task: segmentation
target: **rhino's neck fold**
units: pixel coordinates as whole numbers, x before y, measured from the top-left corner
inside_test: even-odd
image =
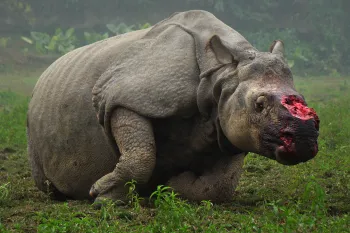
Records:
[[[238,85],[237,69],[232,69],[231,65],[222,65],[221,67],[217,67],[217,69],[206,72],[207,75],[201,75],[200,83],[197,90],[197,105],[202,116],[208,117],[209,118],[213,110],[213,109],[221,110],[221,105],[226,101],[228,97],[234,93]]]
[[[238,85],[238,80],[235,69],[232,72],[232,67],[229,67],[229,65],[224,65],[226,66],[219,67],[218,70],[206,73],[209,75],[201,77],[199,86],[197,90],[197,104],[200,112],[203,117],[211,121],[215,124],[216,128],[217,138],[218,143],[222,151],[228,154],[232,155],[242,153],[241,151],[230,143],[224,134],[220,124],[219,115],[222,110],[224,104],[227,100],[234,92]]]

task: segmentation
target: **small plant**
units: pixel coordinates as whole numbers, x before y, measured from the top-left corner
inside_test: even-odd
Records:
[[[304,192],[302,196],[298,201],[294,202],[286,202],[276,201],[264,204],[271,209],[266,211],[265,215],[267,219],[270,219],[277,223],[274,227],[274,231],[275,230],[286,232],[309,232],[318,228],[318,226],[321,230],[320,224],[326,221],[327,213],[326,215],[327,210],[325,204],[325,193],[321,186],[313,178],[306,186]],[[272,227],[267,224],[263,227]]]
[[[161,185],[151,194],[150,198],[155,198],[154,201],[156,208],[156,215],[154,221],[146,229],[150,232],[222,232],[226,225],[221,225],[207,220],[215,218],[212,201],[202,201],[200,205],[193,205],[184,200],[180,199],[176,193],[169,187]]]
[[[126,183],[125,186],[128,186],[129,188],[128,192],[127,197],[129,200],[129,205],[132,206],[135,211],[139,211],[141,207],[140,202],[141,200],[142,202],[143,198],[139,196],[139,195],[136,191],[136,186],[137,182],[134,180],[131,181]]]
[[[50,40],[50,36],[46,33],[38,32],[34,32],[34,31],[30,33],[31,35],[31,39],[27,37],[22,36],[21,39],[30,44],[35,44],[35,48],[37,53],[41,54],[45,54],[47,50],[46,49],[45,47],[49,44]]]
[[[145,29],[151,27],[152,25],[148,23],[144,23],[146,24],[140,24],[138,25],[138,29]]]
[[[326,200],[326,196],[325,192],[321,186],[317,183],[315,178],[314,177],[310,178],[313,179],[308,183],[307,184],[304,193],[302,197],[302,201],[306,204],[305,208],[307,208],[308,206],[310,214],[314,214],[316,216],[323,216],[325,215],[327,210],[325,204]]]
[[[110,31],[116,35],[122,34],[136,30],[145,29],[151,27],[151,24],[147,23],[143,24],[140,24],[136,27],[135,25],[131,25],[129,26],[124,23],[121,23],[117,25],[115,24],[109,23],[111,24],[106,24],[106,26]]]
[[[161,185],[157,186],[157,188],[158,189],[151,194],[150,198],[151,200],[154,196],[156,198],[154,202],[156,207],[158,207],[165,203],[171,204],[172,202],[176,201],[176,198],[177,194],[173,192],[174,191],[169,192],[172,188],[167,186]]]
[[[5,184],[0,185],[0,204],[5,203],[9,198],[9,183],[5,183]]]
[[[59,28],[57,29],[56,29],[55,33],[52,37],[48,45],[44,47],[49,51],[52,52],[59,52],[60,54],[64,54],[75,49],[75,44],[77,40],[76,36],[74,35],[75,29],[73,28],[69,28],[66,32],[62,31],[63,30]]]
[[[40,32],[31,32],[31,38],[26,37],[22,36],[21,39],[30,44],[34,44],[35,42],[35,48],[37,53],[41,54],[45,54],[49,52],[51,53],[55,53],[64,54],[74,49],[76,44],[77,40],[76,36],[74,34],[75,30],[74,28],[70,28],[64,32],[61,28],[57,28],[52,38],[49,34]]]
[[[111,200],[106,200],[101,207],[100,214],[99,216],[101,220],[106,221],[110,220],[111,219],[115,216],[117,212],[116,211],[116,203]]]
[[[0,47],[3,48],[7,48],[8,44],[8,42],[9,42],[11,38],[9,37],[0,37]]]
[[[106,26],[110,31],[116,35],[121,34],[122,34],[133,31],[134,29],[135,31],[135,26],[133,25],[129,26],[124,23],[121,23],[117,25],[113,24],[109,23],[111,24],[106,24]]]
[[[210,211],[212,209],[213,205],[213,203],[209,200],[203,200],[202,202],[201,200],[201,204],[200,208],[201,207],[200,209],[205,209],[203,210]]]

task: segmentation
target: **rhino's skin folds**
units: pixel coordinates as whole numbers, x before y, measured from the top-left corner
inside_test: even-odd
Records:
[[[244,157],[247,152],[254,152],[287,165],[291,165],[306,161],[316,156],[319,120],[315,112],[307,106],[305,100],[295,89],[291,72],[283,56],[283,42],[274,40],[269,52],[259,52],[241,35],[208,12],[196,10],[176,13],[150,28],[112,37],[75,50],[59,58],[42,74],[34,89],[27,116],[28,151],[33,177],[38,188],[56,198],[88,199],[92,198],[124,201],[126,197],[125,183],[133,179],[138,182],[138,191],[145,195],[161,184],[169,185],[183,197],[193,201],[210,200],[217,202],[230,201],[242,171]]]

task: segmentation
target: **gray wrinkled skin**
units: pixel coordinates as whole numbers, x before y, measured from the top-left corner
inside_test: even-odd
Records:
[[[38,188],[43,191],[48,191],[56,198],[87,199],[93,197],[98,199],[109,198],[115,200],[125,201],[127,191],[123,184],[133,179],[137,181],[139,192],[147,196],[159,184],[169,185],[185,198],[195,201],[210,200],[217,202],[230,201],[240,176],[246,152],[252,151],[286,164],[295,164],[306,160],[303,153],[306,149],[297,150],[301,157],[286,162],[276,154],[281,122],[289,121],[298,122],[290,117],[281,117],[287,111],[276,101],[268,103],[268,96],[299,95],[294,88],[291,73],[283,57],[283,43],[276,41],[267,53],[257,51],[242,36],[206,11],[189,11],[175,14],[150,28],[110,38],[75,50],[58,59],[43,73],[35,87],[29,107],[27,120],[28,148],[33,177]],[[303,132],[310,131],[305,141],[311,145],[317,138],[311,122],[309,128],[303,128]],[[263,110],[257,111],[255,102],[258,96],[263,96]]]

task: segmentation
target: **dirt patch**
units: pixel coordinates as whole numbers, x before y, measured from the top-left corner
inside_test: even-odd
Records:
[[[0,151],[0,160],[6,160],[8,159],[8,155],[16,152],[17,151],[11,148],[5,148],[1,150]]]

